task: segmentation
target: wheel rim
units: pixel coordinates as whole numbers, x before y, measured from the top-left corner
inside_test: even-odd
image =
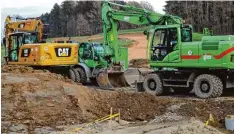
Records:
[[[210,84],[206,81],[202,81],[200,85],[200,88],[203,93],[207,93],[210,92]]]
[[[149,80],[148,82],[148,86],[150,90],[155,91],[156,89],[157,84],[156,83],[154,80]]]

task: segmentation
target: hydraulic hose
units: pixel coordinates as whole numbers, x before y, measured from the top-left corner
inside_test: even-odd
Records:
[[[171,16],[169,15],[165,15],[161,17],[158,21],[154,22],[150,19],[149,15],[145,15],[146,18],[149,23],[153,25],[167,25],[167,23],[174,24],[181,24],[181,19],[178,17]]]
[[[111,11],[108,11],[107,14],[107,16],[106,16],[110,24],[110,26],[107,30],[108,33],[112,28],[113,27],[111,22],[110,17]],[[119,21],[117,21],[117,32],[119,30],[121,26]]]
[[[112,28],[112,25],[109,15],[111,12],[112,11],[108,11],[106,15],[107,18],[110,24],[110,26],[107,30],[107,34]]]
[[[150,19],[149,15],[146,15],[146,18],[148,22],[152,25],[159,25],[160,23],[165,21],[164,18],[165,17],[161,17],[158,21],[154,22]]]

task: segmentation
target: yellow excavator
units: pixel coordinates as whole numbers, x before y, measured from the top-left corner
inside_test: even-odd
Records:
[[[5,38],[3,38],[3,43],[5,46],[5,55],[3,59],[5,64],[10,64],[36,66],[53,66],[68,65],[77,64],[78,58],[78,51],[77,47],[78,47],[77,43],[46,43],[47,33],[48,29],[46,25],[38,18],[24,18],[26,19],[19,18],[15,18],[7,16],[5,23]]]

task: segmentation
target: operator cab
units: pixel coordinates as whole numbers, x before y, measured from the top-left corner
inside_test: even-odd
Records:
[[[97,62],[101,60],[101,59],[104,55],[105,54],[103,46],[101,43],[92,43],[86,42],[88,43],[80,43],[79,48],[79,53],[80,61],[86,62],[91,64],[94,65],[96,64],[93,62]]]
[[[171,28],[165,27],[155,29],[154,33],[153,34],[153,40],[151,46],[151,60],[154,61],[161,61],[165,60],[165,57],[172,52],[179,49],[179,44],[182,42],[192,42],[192,28],[188,25],[186,25],[181,28],[175,27],[169,27]]]
[[[18,32],[16,33],[10,34],[9,37],[9,42],[8,51],[9,57],[9,61],[18,61],[19,50],[22,45],[25,44],[31,44],[39,42],[37,40],[37,35],[38,34],[34,33]]]

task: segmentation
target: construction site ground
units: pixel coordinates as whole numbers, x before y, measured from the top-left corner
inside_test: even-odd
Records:
[[[95,86],[85,85],[81,85],[73,82],[65,76],[52,73],[47,70],[36,70],[30,67],[6,65],[8,66],[2,66],[1,73],[2,84],[1,87],[1,98],[2,120],[1,129],[2,133],[35,133],[39,134],[46,133],[85,133],[97,133],[106,134],[110,133],[123,134],[131,134],[135,133],[142,134],[165,134],[193,134],[202,133],[206,134],[231,133],[233,132],[225,130],[224,122],[227,115],[234,114],[234,92],[227,92],[226,90],[224,95],[218,98],[204,99],[198,99],[192,94],[176,94],[172,93],[164,96],[156,96],[141,92],[137,92],[133,90],[129,91],[117,90],[119,91],[102,90]],[[146,52],[146,40],[144,34],[125,34],[119,36],[122,38],[128,38],[136,41],[129,48],[130,59],[133,67],[147,67]],[[120,120],[114,119],[113,120],[95,124],[87,127],[82,130],[74,131],[78,128],[88,123],[110,114],[111,107],[114,113],[120,112]],[[210,124],[212,126],[206,126],[205,123],[209,118],[210,113],[216,120]],[[136,58],[140,60],[133,60]]]

